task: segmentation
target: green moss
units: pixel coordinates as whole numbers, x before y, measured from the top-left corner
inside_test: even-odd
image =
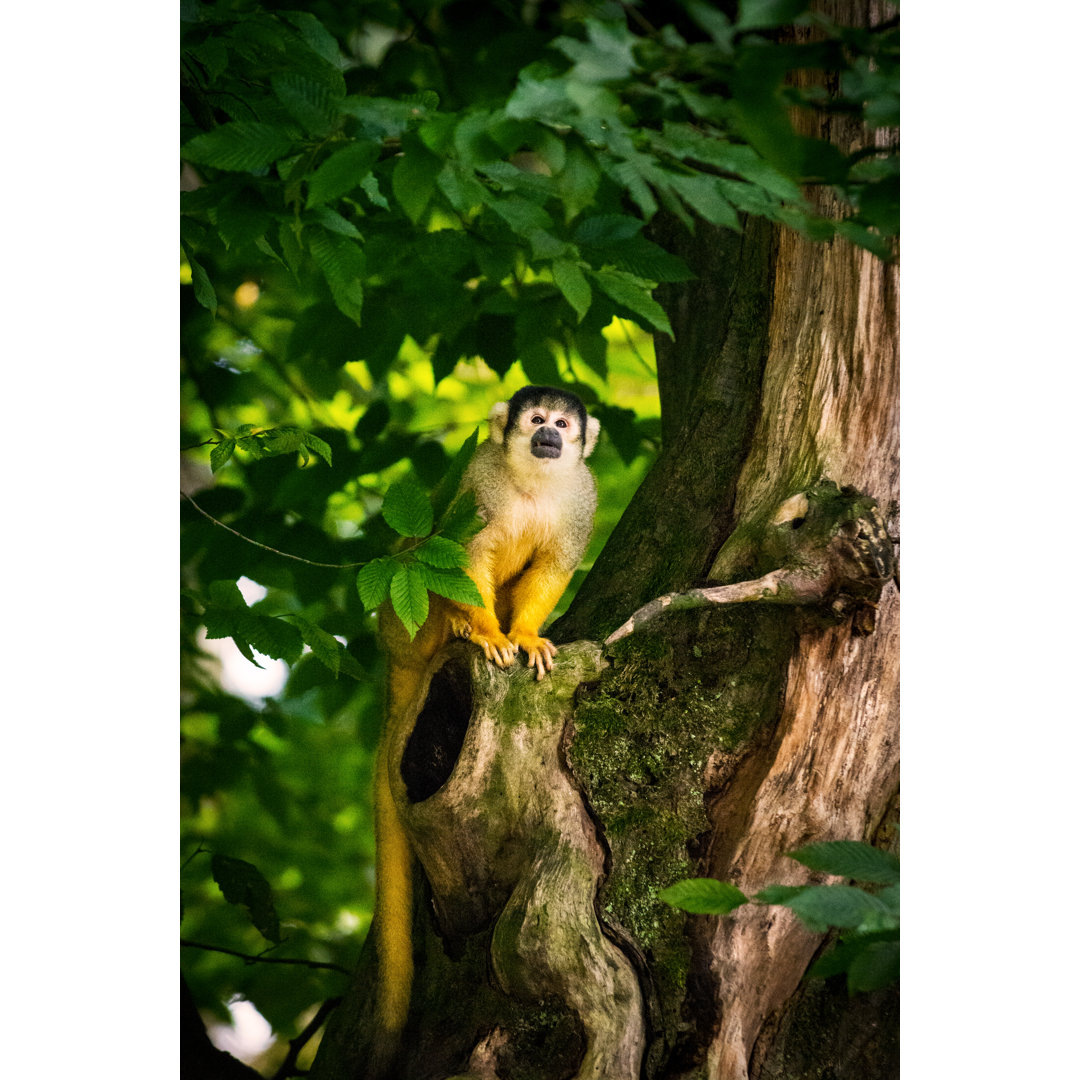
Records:
[[[611,853],[611,872],[602,884],[599,898],[602,909],[630,932],[644,956],[657,991],[659,1015],[654,1018],[670,1048],[683,1025],[681,1009],[692,961],[684,914],[659,900],[658,892],[675,881],[702,872],[695,854],[698,838],[708,832],[706,768],[718,753],[737,761],[763,726],[775,722],[781,702],[785,658],[793,642],[791,611],[750,606],[671,613],[652,631],[629,636],[608,653],[613,666],[581,693],[574,717],[575,735],[567,756],[599,821]]]

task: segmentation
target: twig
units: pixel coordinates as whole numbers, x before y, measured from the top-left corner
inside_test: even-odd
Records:
[[[215,524],[228,531],[239,538],[253,545],[280,556],[314,566],[337,569],[352,568],[363,566],[368,560],[358,562],[342,564],[332,564],[311,560],[282,551],[248,537],[222,522],[214,517],[197,504],[191,497],[181,490],[181,495],[201,514]]]
[[[298,1036],[289,1042],[289,1050],[286,1057],[276,1072],[272,1076],[271,1080],[284,1080],[288,1077],[298,1074],[294,1071],[299,1055],[307,1043],[324,1023],[330,1012],[340,1004],[343,999],[339,996],[324,1001],[311,1021]]]
[[[295,958],[281,958],[248,954],[225,947],[196,942],[184,939],[180,939],[180,946],[222,953],[242,959],[246,964],[259,963],[266,963],[301,966],[316,969],[332,970],[348,976],[352,974],[349,970],[339,965],[327,962],[321,962]]]

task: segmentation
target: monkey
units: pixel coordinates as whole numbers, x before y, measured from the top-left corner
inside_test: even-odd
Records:
[[[462,478],[461,490],[474,493],[483,527],[467,545],[470,575],[484,603],[478,607],[430,594],[429,616],[412,641],[388,601],[379,610],[379,630],[387,660],[385,726],[377,754],[375,781],[376,883],[376,1072],[385,1068],[394,1053],[408,1012],[413,970],[411,934],[413,854],[393,801],[389,773],[409,733],[405,729],[432,659],[454,637],[471,641],[499,668],[510,668],[520,651],[538,681],[552,671],[557,647],[539,633],[583,557],[591,535],[597,502],[596,484],[586,460],[595,448],[601,426],[575,394],[555,387],[526,386],[489,411],[489,438],[477,448]]]

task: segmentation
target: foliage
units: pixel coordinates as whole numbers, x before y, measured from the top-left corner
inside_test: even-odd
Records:
[[[811,932],[822,934],[834,928],[840,931],[838,942],[810,968],[809,974],[820,978],[846,972],[848,992],[867,991],[891,984],[899,979],[899,858],[858,841],[830,841],[808,845],[788,855],[813,871],[880,886],[877,890],[844,884],[789,886],[771,885],[749,897],[731,883],[705,878],[680,880],[659,894],[667,903],[693,914],[727,915],[747,903],[784,906],[793,911]]]
[[[897,228],[897,155],[868,145],[847,155],[795,132],[789,108],[850,113],[879,128],[896,124],[898,27],[856,32],[809,13],[801,0],[660,4],[361,0],[356,4],[181,0],[181,446],[185,449],[181,509],[182,801],[184,971],[199,1004],[220,1014],[233,994],[247,996],[286,1038],[316,1003],[339,992],[371,917],[372,849],[368,787],[380,720],[379,659],[372,610],[388,598],[411,633],[424,621],[430,592],[470,600],[463,545],[476,525],[474,507],[454,494],[489,407],[527,382],[571,385],[600,419],[604,436],[591,461],[602,498],[586,571],[657,451],[658,407],[650,334],[671,331],[654,286],[692,280],[692,270],[649,236],[656,216],[738,230],[752,213],[825,239],[837,233],[888,257]],[[827,185],[845,208],[843,220],[823,219],[803,196],[804,183]],[[234,663],[288,675],[281,690],[240,688]],[[286,970],[194,946],[302,962]],[[826,101],[822,71],[841,73]]]

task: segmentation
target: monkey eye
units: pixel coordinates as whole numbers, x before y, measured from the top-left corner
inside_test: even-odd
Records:
[[[538,414],[532,416],[531,421],[534,425],[539,424],[543,424],[544,418]]]
[[[566,428],[568,425],[566,420],[561,418],[555,421],[556,427],[562,428]]]

